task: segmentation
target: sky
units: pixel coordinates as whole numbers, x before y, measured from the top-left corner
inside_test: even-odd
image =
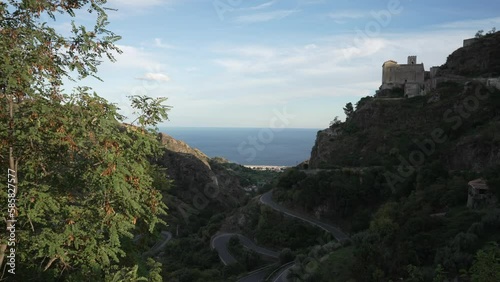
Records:
[[[253,127],[326,128],[335,117],[344,118],[342,107],[349,102],[356,103],[360,98],[374,94],[381,84],[382,63],[390,59],[405,64],[408,55],[416,55],[418,63],[423,62],[425,69],[444,64],[448,55],[461,46],[464,39],[473,37],[478,30],[488,31],[495,27],[500,28],[500,2],[496,0],[483,1],[371,0],[181,0],[109,0],[106,6],[118,10],[109,12],[110,29],[123,37],[117,43],[123,53],[117,57],[117,63],[102,63],[98,75],[104,82],[89,78],[79,83],[91,86],[101,96],[118,105],[122,114],[134,119],[127,95],[147,95],[153,97],[168,97],[167,104],[173,107],[169,113],[169,121],[162,123],[160,127]],[[79,14],[75,21],[88,21],[91,16]],[[54,23],[63,29],[69,26],[63,19]]]

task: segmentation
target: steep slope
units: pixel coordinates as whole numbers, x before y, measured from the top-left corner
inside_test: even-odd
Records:
[[[318,132],[317,139],[311,153],[310,168],[318,168],[384,166],[397,166],[404,160],[410,162],[410,158],[424,153],[425,162],[440,161],[449,169],[454,170],[468,169],[478,171],[500,161],[500,95],[498,90],[487,87],[477,82],[470,83],[465,86],[452,83],[442,84],[429,96],[406,99],[391,99],[363,98],[358,104],[353,116],[344,123],[333,125],[329,128]],[[422,165],[421,161],[416,161],[417,166]],[[435,140],[434,135],[443,140]]]
[[[193,215],[197,215],[203,212],[204,217],[210,218],[213,214],[239,206],[245,199],[244,191],[240,185],[238,179],[223,169],[216,165],[214,170],[209,158],[199,150],[191,147],[182,141],[177,140],[166,134],[160,133],[158,137],[165,149],[164,155],[158,160],[158,164],[162,167],[166,168],[166,173],[169,179],[173,180],[173,188],[168,194],[167,198],[169,203],[168,207],[176,209],[179,214],[175,220],[182,218],[185,222],[189,222],[189,217]]]
[[[476,277],[485,271],[495,272],[493,281],[500,279],[500,264],[496,263],[483,267],[480,259],[485,253],[496,259],[500,253],[500,205],[494,201],[483,201],[482,205],[475,208],[467,206],[468,197],[474,197],[469,182],[482,177],[488,189],[480,192],[484,199],[500,197],[500,89],[490,81],[500,74],[500,32],[479,39],[471,45],[459,49],[449,56],[446,64],[440,68],[437,87],[428,95],[409,99],[398,99],[367,97],[361,99],[345,122],[337,122],[318,133],[309,163],[309,170],[294,169],[287,172],[279,180],[274,191],[276,199],[295,209],[301,209],[320,218],[332,221],[352,233],[352,246],[341,252],[331,252],[314,272],[302,273],[308,261],[291,270],[291,274],[304,280],[329,281],[334,277],[340,281],[487,281]]]
[[[395,165],[402,158],[408,159],[411,152],[421,150],[422,144],[429,139],[435,130],[442,131],[447,140],[443,142],[437,142],[435,150],[426,156],[428,160],[440,160],[450,169],[471,169],[477,171],[498,161],[500,157],[498,138],[499,120],[498,99],[498,90],[485,86],[488,78],[500,76],[500,31],[477,39],[470,45],[458,49],[449,56],[446,63],[437,71],[438,87],[427,96],[410,99],[376,99],[367,97],[360,100],[352,117],[343,124],[336,124],[325,130],[319,132],[311,156],[310,164],[312,168],[349,166]]]
[[[476,40],[470,45],[458,49],[449,56],[446,63],[442,66],[440,71],[443,75],[448,74],[475,77],[479,76],[484,77],[500,77],[500,32],[486,35],[483,37]]]

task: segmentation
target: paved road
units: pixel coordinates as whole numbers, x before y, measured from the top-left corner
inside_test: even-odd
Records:
[[[228,244],[231,237],[236,236],[240,239],[240,243],[246,248],[250,249],[260,254],[273,258],[278,258],[279,253],[262,247],[257,246],[252,240],[240,234],[230,233],[224,233],[216,235],[212,238],[211,243],[211,247],[217,251],[222,262],[226,265],[238,262],[230,253],[228,249]]]
[[[213,237],[211,241],[211,247],[217,251],[222,262],[226,265],[237,262],[235,258],[230,254],[227,247],[230,238],[235,235],[239,237],[242,245],[257,252],[274,258],[278,258],[278,253],[258,246],[252,241],[243,235],[231,233],[223,233]],[[302,220],[319,227],[330,233],[339,241],[344,241],[349,239],[349,236],[336,227],[332,225],[324,223],[310,216],[298,213],[279,205],[272,200],[272,190],[260,196],[260,202],[276,210],[285,214]],[[256,270],[243,278],[237,281],[239,282],[263,282],[267,277],[267,267]],[[274,276],[273,282],[288,282],[287,277],[294,264],[290,263],[278,271]]]
[[[308,175],[315,175],[322,172],[333,172],[345,171],[347,170],[357,172],[365,170],[377,169],[384,168],[381,166],[370,166],[368,167],[347,167],[328,169],[300,169],[301,172],[303,172]]]
[[[343,232],[338,228],[332,225],[324,223],[310,216],[301,214],[291,210],[279,205],[272,200],[272,191],[269,191],[261,196],[260,202],[276,210],[288,215],[302,220],[319,227],[326,231],[330,233],[339,241],[344,241],[349,239],[349,236]]]
[[[268,266],[258,269],[252,272],[248,273],[248,275],[238,280],[237,282],[260,282],[265,281],[266,277],[267,277],[269,272],[269,268],[273,267],[275,265],[268,265]]]
[[[287,277],[290,272],[290,269],[295,265],[294,263],[290,263],[283,266],[283,268],[279,270],[277,274],[274,275],[274,280],[273,278],[272,282],[288,282],[288,281]]]

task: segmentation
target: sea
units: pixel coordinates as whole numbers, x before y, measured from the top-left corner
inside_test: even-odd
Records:
[[[312,129],[286,128],[282,129],[274,128],[220,128],[206,127],[202,128],[188,127],[162,127],[160,131],[186,143],[191,147],[197,148],[210,157],[222,157],[232,162],[245,165],[294,166],[310,158],[311,151],[315,141],[317,132],[321,129]]]

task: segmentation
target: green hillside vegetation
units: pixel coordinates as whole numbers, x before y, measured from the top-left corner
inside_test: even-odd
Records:
[[[494,152],[499,149],[500,92],[478,84],[463,86],[451,83],[438,86],[436,90],[437,100],[427,96],[401,100],[379,100],[375,98],[364,98],[359,101],[356,109],[346,121],[332,124],[330,130],[340,132],[329,140],[323,136],[318,138],[316,146],[322,146],[319,167],[324,169],[311,173],[296,169],[288,170],[276,183],[275,198],[295,209],[301,209],[313,214],[322,206],[321,218],[337,223],[352,233],[352,246],[345,251],[333,251],[318,262],[314,270],[304,271],[309,262],[295,268],[292,281],[398,281],[445,281],[459,276],[464,281],[498,281],[499,275],[500,210],[497,204],[474,209],[466,208],[468,182],[481,176],[486,180],[492,193],[498,194],[500,190],[499,180],[500,170],[499,162],[486,152]],[[471,95],[484,95],[476,111],[470,111],[466,118],[456,118],[451,122],[443,118],[443,113],[464,103]],[[447,141],[424,148],[413,140],[429,140],[437,129]],[[422,152],[424,160],[412,164],[412,152]],[[470,162],[468,158],[451,154],[471,155]],[[425,149],[433,151],[424,156]]]
[[[472,154],[485,155],[492,146],[498,146],[500,139],[498,133],[500,128],[499,113],[500,97],[497,90],[490,89],[479,83],[474,83],[466,87],[453,83],[447,83],[438,86],[433,94],[409,99],[380,99],[369,97],[361,99],[357,104],[356,110],[350,119],[340,124],[334,124],[328,129],[331,133],[318,135],[318,141],[312,153],[311,168],[330,168],[379,166],[390,167],[400,165],[403,159],[408,163],[410,154],[415,151],[424,153],[425,163],[436,161],[442,162],[445,167],[454,170],[472,170],[475,164],[482,169],[492,164],[482,159],[477,159],[477,163],[468,163],[459,157],[465,158]],[[318,151],[319,146],[323,149]]]
[[[261,266],[271,263],[270,272],[287,262],[296,262],[290,271],[290,281],[431,281],[438,282],[451,281],[500,282],[500,209],[498,201],[467,208],[469,181],[480,178],[486,180],[490,193],[500,199],[500,91],[485,84],[486,79],[499,74],[500,33],[492,31],[467,48],[455,51],[440,69],[446,75],[467,75],[468,83],[442,82],[427,96],[399,100],[405,90],[396,89],[384,96],[398,99],[367,97],[345,107],[346,121],[335,119],[328,129],[319,132],[307,170],[296,167],[281,173],[253,170],[216,158],[211,160],[201,152],[154,129],[157,124],[168,119],[167,98],[129,97],[137,119],[127,125],[116,107],[82,84],[69,92],[63,89],[63,81],[70,79],[80,84],[85,77],[98,77],[97,69],[103,60],[115,61],[113,55],[121,52],[115,44],[121,38],[107,29],[109,24],[104,1],[16,1],[0,2],[0,168],[8,173],[9,185],[0,194],[1,210],[5,225],[0,237],[0,267],[7,270],[15,259],[15,278],[9,271],[1,273],[0,280],[15,281],[147,281],[201,282],[232,281]],[[260,245],[279,252],[279,259],[272,261],[244,248],[237,240],[231,239],[229,249],[239,262],[225,267],[209,243],[217,232],[240,232]],[[350,240],[337,242],[331,234],[298,219],[289,217],[259,202],[259,195],[271,189],[275,201],[299,213],[313,215],[325,222],[333,223],[349,234]],[[85,12],[96,21],[94,25],[84,26],[74,22],[70,36],[64,36],[42,18],[57,19],[61,14],[76,19],[75,14]],[[152,250],[171,233],[172,239],[153,254]]]
[[[138,115],[137,124],[124,126],[115,106],[82,85],[69,94],[62,89],[62,80],[68,78],[77,80],[90,76],[97,76],[97,68],[104,57],[114,61],[113,53],[120,52],[114,44],[120,37],[106,29],[109,23],[101,1],[10,1],[0,4],[0,149],[1,170],[12,175],[13,193],[7,194],[7,188],[0,193],[0,202],[5,203],[15,195],[15,206],[1,205],[2,216],[8,219],[17,219],[15,223],[7,221],[4,230],[15,231],[15,240],[7,240],[7,231],[0,234],[0,264],[3,268],[15,258],[15,270],[1,273],[3,278],[15,273],[15,281],[135,281],[141,277],[150,281],[161,281],[161,265],[151,260],[142,259],[140,255],[148,249],[148,245],[136,245],[131,242],[134,235],[153,232],[158,226],[166,224],[161,217],[166,215],[166,207],[162,200],[161,191],[155,188],[153,182],[162,172],[149,161],[158,157],[162,152],[153,130],[145,129],[167,118],[169,107],[161,104],[166,100],[135,96],[130,99]],[[80,9],[87,10],[96,18],[96,26],[86,27],[75,23],[70,37],[64,37],[48,24],[42,22],[40,14],[55,18],[60,13],[72,16]]]

